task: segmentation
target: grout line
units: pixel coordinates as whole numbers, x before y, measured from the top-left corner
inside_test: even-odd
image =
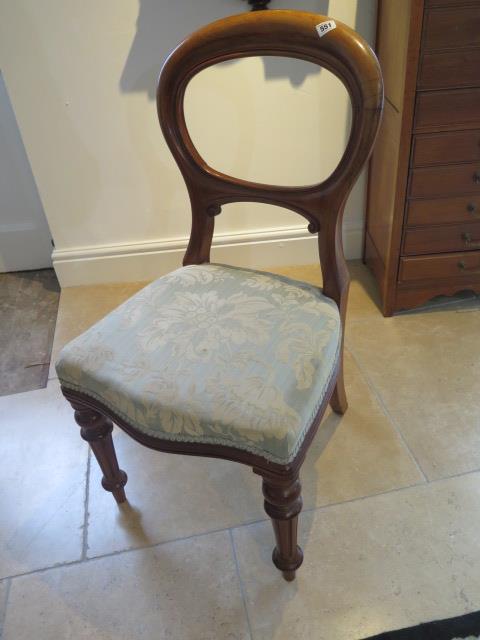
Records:
[[[331,507],[336,507],[347,504],[364,501],[371,498],[373,499],[382,496],[399,493],[413,488],[424,487],[444,481],[474,474],[479,474],[480,468],[476,468],[468,471],[462,472],[448,476],[436,478],[425,482],[419,482],[401,487],[397,487],[389,490],[345,500],[309,508],[305,509],[302,509],[301,514],[316,511],[322,511]],[[241,526],[249,526],[249,523],[246,523],[234,528],[238,528]]]
[[[81,560],[85,560],[87,556],[88,546],[88,536],[89,514],[89,490],[91,467],[91,449],[89,445],[88,449],[87,460],[87,467],[85,477],[85,487],[84,510],[83,532],[82,535],[82,543]]]
[[[48,566],[17,574],[6,576],[0,580],[0,582],[12,579],[38,574],[53,570],[71,567],[117,556],[128,553],[150,549],[178,542],[183,542],[199,538],[218,533],[224,533],[230,530],[269,522],[269,518],[267,517],[261,519],[240,523],[231,527],[227,527],[215,529],[178,538],[170,539],[139,547],[135,547],[118,550],[79,560],[75,560]],[[430,481],[413,484],[355,498],[303,509],[300,515],[304,513],[310,513],[316,511],[321,511],[346,504],[372,499],[382,496],[397,493],[418,487],[423,487],[447,480],[480,473],[480,468],[448,476],[434,479]]]
[[[3,632],[6,615],[7,608],[12,581],[10,577],[5,580],[0,581],[5,582],[6,586],[5,595],[2,603],[0,603],[0,640],[3,636]]]
[[[18,578],[43,573],[47,571],[58,569],[67,568],[96,561],[121,555],[127,553],[150,549],[173,543],[187,541],[218,533],[224,533],[229,531],[231,527],[224,527],[190,535],[178,538],[170,539],[149,544],[144,546],[121,549],[91,557],[84,557],[86,559],[74,560],[56,564],[4,577],[3,580],[14,578]],[[257,520],[240,524],[235,526],[247,526],[268,521],[266,519]]]
[[[452,479],[461,477],[480,472],[480,468],[474,468],[476,469],[471,469],[467,471],[464,471],[436,478],[429,480],[428,479],[428,484],[432,484],[444,480]]]
[[[392,425],[408,453],[409,453],[417,468],[426,483],[430,482],[427,476],[406,440],[400,428],[388,409],[384,400],[380,393],[375,386],[369,375],[349,345],[348,350],[354,361],[360,371],[373,395],[379,404],[384,414]]]
[[[236,572],[239,584],[242,599],[249,632],[251,640],[253,640],[253,635],[251,623],[248,611],[246,593],[243,581],[241,577],[234,539],[233,535],[233,531],[230,527],[229,534]]]
[[[384,491],[363,496],[353,498],[346,500],[330,503],[310,508],[302,509],[300,516],[304,513],[309,513],[317,511],[322,511],[331,507],[337,507],[346,504],[364,501],[368,499],[398,493],[402,491],[418,487],[422,487],[431,483],[420,482],[410,484],[402,487],[398,487]]]

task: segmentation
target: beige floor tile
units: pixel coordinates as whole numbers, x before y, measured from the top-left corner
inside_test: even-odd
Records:
[[[304,463],[301,476],[305,508],[316,507],[375,494],[423,482],[424,478],[417,465],[391,423],[374,397],[348,350],[345,354],[345,376],[349,407],[344,416],[337,416],[329,408]]]
[[[135,442],[128,436],[116,430],[114,438],[120,465],[127,473],[129,478],[126,488],[128,503],[118,507],[109,493],[105,492],[101,486],[101,474],[96,461],[92,459],[90,479],[88,542],[88,556],[91,557],[124,549],[140,547],[225,528],[265,518],[261,490],[261,480],[249,468],[228,461],[173,455],[152,451]]]
[[[10,592],[4,631],[4,640],[48,640],[64,638],[79,640],[229,640],[250,638],[233,557],[229,533],[220,533],[186,541],[175,542],[151,549],[122,554],[69,567],[65,567],[15,579]]]
[[[233,526],[265,518],[260,479],[249,468],[225,461],[176,456],[149,451],[117,430],[115,438],[120,463],[130,477],[126,488],[129,504],[118,508],[109,494],[100,485],[101,475],[96,461],[92,460],[89,499],[88,556],[94,556],[124,549],[138,547]],[[423,478],[412,458],[369,390],[354,362],[347,354],[346,367],[350,406],[346,416],[340,417],[329,411],[315,439],[302,470],[304,505],[309,508],[370,495],[421,482]]]
[[[71,340],[79,335],[147,284],[148,283],[128,283],[71,287],[62,289],[61,293],[56,327],[53,345],[49,378],[55,378],[56,374],[54,366],[61,348]]]
[[[347,335],[347,343],[363,370],[370,378],[425,473],[431,479],[460,473],[480,468],[480,343],[478,339],[480,324],[480,310],[452,311],[449,307],[431,313],[400,316],[375,323],[375,331],[366,323],[352,324]]]
[[[62,396],[54,380],[47,388],[0,398],[0,450],[2,454],[2,462],[0,466],[0,577],[16,574],[56,564],[79,559],[82,552],[82,528],[84,520],[84,506],[87,447],[79,437],[78,428],[74,422],[71,409]]]
[[[322,286],[322,276],[320,266],[319,264],[315,264],[311,265],[303,265],[279,267],[273,267],[264,270],[296,280],[303,281],[319,287]]]
[[[480,562],[480,474],[472,474],[307,513],[303,515],[300,528],[306,558],[293,583],[286,583],[271,563],[272,533],[267,522],[234,530],[234,541],[251,624],[255,640],[315,639],[320,640],[357,640],[385,631],[412,625],[429,620],[459,615],[478,609],[480,594],[479,566]]]

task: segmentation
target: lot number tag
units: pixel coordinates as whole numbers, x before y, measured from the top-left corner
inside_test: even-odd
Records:
[[[329,20],[316,25],[316,29],[318,33],[319,37],[322,37],[327,33],[331,31],[336,28],[336,24],[334,20]]]

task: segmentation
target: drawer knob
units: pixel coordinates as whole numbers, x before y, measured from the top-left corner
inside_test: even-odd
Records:
[[[474,248],[480,247],[480,241],[477,241],[472,239],[472,235],[468,232],[464,232],[461,236],[462,240],[463,240],[465,245],[469,247],[476,247]]]
[[[477,207],[475,203],[471,202],[467,204],[467,210],[473,217],[478,218],[480,217],[480,212],[477,211]]]
[[[478,171],[474,173],[473,178],[474,183],[479,184],[480,184],[480,174]]]
[[[460,270],[465,272],[469,274],[480,274],[480,268],[467,268],[465,262],[462,260],[457,263],[457,266]]]

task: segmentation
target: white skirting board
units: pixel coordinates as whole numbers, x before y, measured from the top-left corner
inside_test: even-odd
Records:
[[[66,249],[55,249],[52,255],[53,264],[61,287],[121,282],[150,281],[181,266],[188,241],[186,237],[162,241],[152,241],[131,244],[127,243]],[[304,226],[214,236],[210,261],[257,269],[264,269],[277,266],[315,264],[318,260],[317,238],[308,233]],[[347,259],[355,259],[361,257],[363,232],[361,228],[347,226],[344,230],[344,248]]]

